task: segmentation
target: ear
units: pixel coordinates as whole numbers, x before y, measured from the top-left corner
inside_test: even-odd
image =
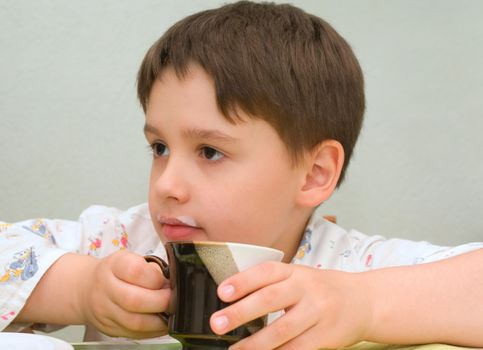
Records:
[[[326,140],[317,145],[307,157],[306,166],[305,179],[302,186],[299,191],[297,198],[297,203],[304,207],[309,207],[313,208],[319,205],[330,197],[337,185],[344,162],[344,151],[342,146],[338,141],[332,140]]]

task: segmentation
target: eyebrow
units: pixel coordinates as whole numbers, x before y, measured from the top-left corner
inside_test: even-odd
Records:
[[[149,124],[145,124],[143,130],[144,134],[150,133],[153,134],[159,134],[159,131],[153,126]]]
[[[222,132],[218,130],[206,129],[195,128],[191,128],[183,131],[183,136],[188,138],[192,138],[217,141],[227,143],[233,143],[237,141],[237,139]]]
[[[191,128],[183,131],[182,133],[185,138],[189,138],[202,139],[212,140],[227,143],[235,143],[238,139],[228,135],[218,130],[211,129]],[[159,130],[153,126],[149,124],[144,124],[144,134],[148,133],[160,135],[161,134]]]

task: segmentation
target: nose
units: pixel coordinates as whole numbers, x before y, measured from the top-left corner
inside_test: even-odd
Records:
[[[169,200],[184,203],[189,200],[189,185],[186,176],[188,172],[181,159],[172,158],[170,157],[163,167],[153,164],[152,175],[152,185],[157,197],[161,200]]]

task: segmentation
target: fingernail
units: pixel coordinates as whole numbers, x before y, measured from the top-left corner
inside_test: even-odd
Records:
[[[235,291],[235,289],[233,285],[228,284],[220,287],[220,292],[221,296],[225,297],[229,297],[233,295]]]
[[[222,330],[228,326],[228,318],[225,316],[219,316],[214,319],[214,323],[216,327],[218,330]]]

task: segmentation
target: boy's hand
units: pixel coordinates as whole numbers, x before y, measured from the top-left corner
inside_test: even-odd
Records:
[[[167,333],[166,326],[158,314],[167,309],[170,292],[165,279],[157,266],[146,262],[143,257],[126,251],[120,251],[100,260],[85,274],[84,286],[81,290],[81,311],[87,323],[91,324],[104,333],[111,336],[119,336],[133,338],[146,338],[159,336]]]
[[[219,286],[218,293],[221,299],[227,302],[239,301],[212,315],[210,322],[213,331],[218,334],[223,334],[249,321],[275,311],[285,310],[285,314],[263,329],[233,345],[230,349],[302,349],[337,348],[355,343],[365,338],[365,332],[371,321],[371,305],[363,287],[358,289],[358,275],[330,270],[323,270],[302,266],[271,262],[262,264],[228,278]]]

